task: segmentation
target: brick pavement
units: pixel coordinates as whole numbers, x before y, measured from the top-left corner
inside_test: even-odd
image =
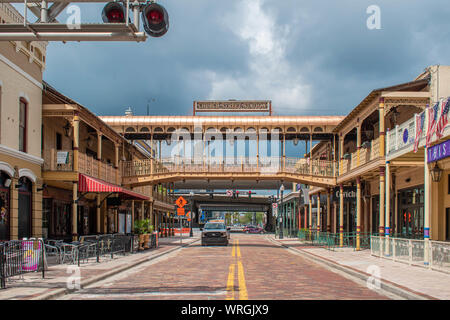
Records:
[[[370,250],[355,251],[351,248],[347,248],[341,251],[332,251],[321,248],[308,246],[295,239],[274,240],[287,246],[313,255],[316,257],[332,263],[337,266],[341,266],[369,277],[368,268],[376,265],[380,271],[380,279],[388,284],[429,299],[450,299],[450,274],[445,273],[417,266],[411,266],[407,264],[373,256],[370,255]],[[269,236],[274,239],[273,235]]]
[[[30,273],[26,274],[21,277],[16,277],[7,280],[7,288],[0,291],[0,300],[22,299],[24,300],[49,298],[53,295],[59,295],[63,294],[67,287],[67,278],[72,275],[73,271],[67,271],[73,266],[65,264],[63,265],[51,265],[45,273],[44,280],[41,273]],[[86,263],[81,263],[80,270],[81,286],[83,287],[90,282],[98,280],[106,276],[131,267],[160,255],[179,248],[180,244],[179,237],[172,237],[168,238],[159,238],[159,247],[134,254],[125,256],[119,255],[115,255],[113,259],[107,257],[101,258],[101,263],[97,263],[95,259],[91,259]],[[194,234],[194,238],[183,238],[183,245],[195,241],[199,240],[199,234]]]
[[[203,247],[197,243],[162,258],[142,265],[87,287],[83,290],[64,297],[64,299],[150,299],[154,300],[167,299],[200,300],[247,299],[279,299],[283,300],[318,299],[387,299],[387,297],[369,289],[365,285],[356,282],[300,256],[292,253],[273,243],[264,235],[232,234],[230,246],[226,247]]]

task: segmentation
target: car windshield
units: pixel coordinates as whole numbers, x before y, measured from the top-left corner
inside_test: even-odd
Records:
[[[222,223],[209,223],[207,224],[206,224],[204,228],[207,229],[225,229],[225,225]]]

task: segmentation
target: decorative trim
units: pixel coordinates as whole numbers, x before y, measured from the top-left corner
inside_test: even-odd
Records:
[[[34,183],[36,183],[37,177],[33,172],[33,171],[27,168],[21,168],[23,169],[19,169],[19,178],[22,177],[26,177],[30,179]]]
[[[44,159],[37,157],[33,155],[16,150],[1,144],[0,145],[0,154],[4,154],[10,156],[15,157],[22,160],[27,161],[34,164],[41,165],[44,163]]]
[[[30,103],[30,99],[26,93],[22,92],[20,92],[19,95],[19,101],[22,97],[22,99],[26,100],[27,103]]]
[[[43,84],[38,81],[30,75],[24,71],[18,66],[1,54],[0,55],[0,61],[2,61],[5,63],[14,70],[20,74],[28,80],[34,84],[42,90],[43,88]]]
[[[15,171],[13,167],[9,164],[5,162],[1,161],[0,162],[0,171],[3,171],[7,173],[10,177],[14,177],[15,175]]]

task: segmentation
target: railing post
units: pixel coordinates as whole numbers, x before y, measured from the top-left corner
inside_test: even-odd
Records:
[[[411,266],[412,262],[412,241],[410,238],[408,241],[409,249],[408,247],[409,251],[409,263]]]
[[[430,270],[432,267],[433,258],[433,254],[432,241],[430,240],[428,240],[429,248],[429,257],[430,257],[428,266],[429,266]],[[427,248],[426,243],[424,240],[424,252]],[[424,259],[425,257],[425,251],[424,253]]]

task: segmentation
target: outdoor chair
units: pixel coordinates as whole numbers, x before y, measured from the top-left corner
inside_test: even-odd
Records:
[[[64,244],[61,245],[61,250],[62,262],[63,264],[67,262],[72,264],[76,264],[77,262],[77,256],[78,254],[77,245],[64,243]]]

